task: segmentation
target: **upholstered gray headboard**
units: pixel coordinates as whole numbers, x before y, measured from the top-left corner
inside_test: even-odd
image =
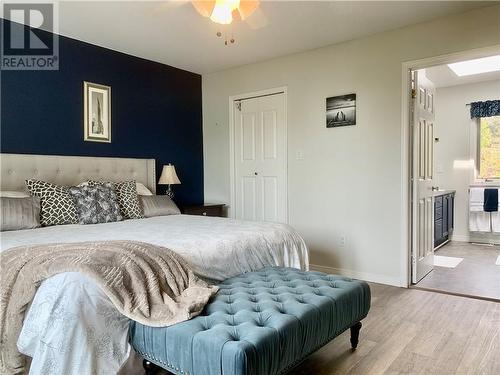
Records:
[[[25,189],[25,179],[34,178],[61,185],[76,185],[88,179],[106,180],[115,182],[129,180],[135,180],[144,184],[154,193],[156,189],[155,160],[151,159],[96,157],[40,155],[16,154],[1,153],[0,158],[1,179],[0,184],[0,190],[15,190],[20,191]]]

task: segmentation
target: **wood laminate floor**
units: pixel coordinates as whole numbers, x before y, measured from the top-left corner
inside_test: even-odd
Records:
[[[450,242],[435,252],[436,255],[464,258],[464,260],[454,268],[436,267],[416,285],[418,287],[447,292],[493,299],[500,301],[500,265],[495,264],[497,259],[500,254],[500,246],[487,246],[475,245],[464,242]]]
[[[374,284],[370,284],[372,291],[372,307],[368,316],[363,322],[358,349],[354,352],[350,351],[349,333],[345,332],[326,346],[306,359],[301,365],[288,374],[292,375],[317,375],[350,374],[370,375],[381,374],[474,374],[495,375],[500,374],[500,303],[480,300],[413,289],[406,289]]]

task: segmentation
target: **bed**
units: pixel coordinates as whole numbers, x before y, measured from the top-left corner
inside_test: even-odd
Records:
[[[1,250],[23,245],[106,240],[130,240],[141,241],[170,248],[184,258],[198,275],[208,280],[218,281],[267,266],[283,266],[308,270],[308,251],[303,239],[288,225],[276,223],[247,222],[230,219],[183,215],[173,215],[94,225],[65,225],[2,233],[0,244]],[[34,373],[117,373],[120,369],[124,373],[132,373],[133,360],[128,342],[128,320],[115,311],[110,301],[90,280],[77,273],[65,273],[53,277],[42,283],[29,309],[18,343],[19,351],[33,358],[30,370]],[[78,184],[86,179],[117,180],[135,179],[155,191],[155,174],[154,159],[135,159],[1,154],[1,190],[22,190],[25,178],[35,178],[65,185]]]

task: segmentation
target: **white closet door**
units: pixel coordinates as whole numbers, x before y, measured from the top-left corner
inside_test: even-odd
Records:
[[[287,222],[286,163],[286,134],[284,93],[242,100],[236,103],[234,111],[235,189],[235,217],[244,220],[259,220],[283,222]]]

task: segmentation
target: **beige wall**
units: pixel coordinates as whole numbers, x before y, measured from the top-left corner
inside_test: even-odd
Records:
[[[369,280],[398,285],[404,284],[402,270],[403,258],[401,224],[402,197],[401,122],[402,62],[500,43],[500,6],[496,6],[315,50],[203,76],[203,114],[205,185],[205,198],[207,202],[218,201],[230,203],[229,162],[228,96],[280,86],[288,86],[288,125],[289,211],[290,223],[302,234],[310,248],[312,264],[330,267],[332,272],[338,272]],[[325,128],[325,97],[350,93],[357,93],[357,126],[332,129]],[[304,160],[295,160],[297,151],[303,151]],[[346,245],[342,247],[338,238],[345,235],[347,239]]]
[[[455,205],[455,224],[453,239],[460,241],[469,241],[468,220],[468,191],[469,185],[473,179],[473,170],[462,168],[456,165],[455,161],[465,161],[470,159],[472,155],[470,144],[472,132],[477,124],[470,119],[469,107],[465,104],[477,101],[500,99],[500,80],[463,85],[437,89],[435,101],[435,134],[440,140],[435,146],[435,181],[440,188],[456,190]],[[488,236],[482,235],[486,241],[500,236],[496,235]]]

